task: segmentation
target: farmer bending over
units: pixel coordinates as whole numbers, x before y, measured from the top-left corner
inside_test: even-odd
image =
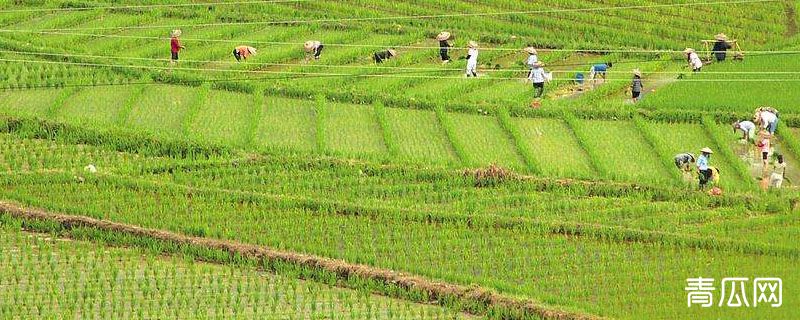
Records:
[[[234,48],[233,53],[234,57],[236,58],[237,62],[241,61],[242,59],[246,60],[249,56],[254,55],[256,55],[257,51],[256,48],[251,47],[242,45],[243,46],[238,46]]]

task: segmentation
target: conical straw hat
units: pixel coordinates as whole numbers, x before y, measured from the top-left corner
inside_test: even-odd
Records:
[[[183,32],[179,29],[174,29],[176,30],[172,30],[170,34],[173,37],[179,37],[182,33]]]
[[[389,49],[387,50],[391,56],[396,56],[397,54],[397,52],[396,51],[392,49]]]
[[[448,32],[444,31],[437,35],[436,39],[440,41],[448,40],[451,36],[452,35]]]
[[[249,47],[249,45],[247,48],[250,53],[250,54],[255,55],[257,54],[257,49],[253,47]]]
[[[469,41],[468,43],[468,47],[471,48],[477,48],[478,46],[477,42],[473,41]]]
[[[715,36],[716,41],[717,40],[728,40],[728,38],[724,33],[720,33]]]
[[[537,54],[537,50],[535,48],[531,47],[527,47],[523,49],[523,51],[528,53],[531,54]]]
[[[695,52],[695,50],[691,48],[686,48],[683,52],[688,54],[689,53]]]
[[[641,73],[640,69],[634,69],[633,72],[634,75],[639,76],[641,77]]]
[[[304,48],[306,51],[310,51],[314,49],[314,47],[318,45],[319,42],[317,41],[311,40],[304,42]]]
[[[715,153],[708,147],[704,147],[706,148],[701,149],[702,154],[703,153],[711,154]]]

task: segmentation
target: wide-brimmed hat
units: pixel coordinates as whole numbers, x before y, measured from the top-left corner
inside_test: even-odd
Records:
[[[640,70],[641,69],[636,68],[638,69],[633,69],[633,71],[632,71],[635,76],[640,76],[641,78],[641,74],[642,74]]]
[[[448,40],[451,36],[452,35],[448,32],[444,31],[440,33],[439,33],[436,38],[437,40],[442,41]]]
[[[397,54],[397,52],[396,51],[392,49],[389,49],[387,50],[391,56],[396,56]]]
[[[686,48],[683,52],[688,54],[689,53],[695,52],[696,51],[692,48]]]
[[[715,34],[715,39],[718,40],[723,40],[721,41],[728,40],[728,38],[724,33],[720,33],[716,35]]]
[[[535,48],[531,47],[527,47],[522,50],[525,52],[531,54],[537,54],[537,50]]]
[[[478,47],[478,43],[474,41],[469,41],[468,43],[468,47],[471,48],[476,48]]]
[[[700,150],[703,153],[709,154],[713,154],[714,152],[708,147],[706,147]]]
[[[170,35],[173,37],[179,37],[182,33],[183,32],[179,29],[175,29],[170,32]]]
[[[317,41],[309,40],[304,43],[304,48],[306,51],[310,51],[314,49],[314,48],[317,43]]]
[[[253,47],[248,46],[247,49],[248,50],[250,54],[255,55],[257,54],[257,49]]]

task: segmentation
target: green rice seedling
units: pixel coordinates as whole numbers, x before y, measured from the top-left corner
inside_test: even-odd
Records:
[[[127,126],[137,130],[151,133],[155,133],[167,137],[182,137],[182,131],[184,119],[193,105],[204,98],[203,91],[182,86],[166,85],[151,85],[146,88],[141,97],[134,102],[127,120]]]
[[[315,106],[313,102],[273,97],[267,97],[265,101],[261,117],[258,121],[258,127],[254,143],[259,148],[279,148],[292,150],[309,151],[315,150]]]
[[[511,119],[519,129],[520,136],[529,149],[532,155],[540,165],[541,171],[544,175],[560,177],[589,177],[595,172],[587,155],[570,130],[562,121],[552,119],[518,118]]]
[[[453,164],[458,163],[457,154],[452,146],[444,129],[437,119],[437,113],[432,111],[412,110],[406,110],[391,108],[385,108],[388,127],[396,141],[400,159],[422,162],[448,163]]]
[[[355,105],[339,104],[328,104],[325,108],[325,117],[324,130],[326,139],[325,144],[330,152],[345,154],[357,154],[361,153],[369,155],[381,155],[387,152],[386,147],[382,139],[382,131],[371,109],[369,108]]]

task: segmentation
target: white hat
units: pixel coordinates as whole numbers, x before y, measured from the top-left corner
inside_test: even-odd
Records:
[[[703,153],[711,154],[715,153],[708,147],[706,147],[700,150]]]
[[[449,32],[443,31],[437,35],[436,39],[440,41],[444,41],[449,39],[451,36],[451,34]]]
[[[257,54],[257,49],[253,47],[248,46],[247,48],[250,53],[250,54],[255,55]]]
[[[683,52],[688,54],[689,53],[695,52],[696,51],[692,48],[686,48]]]
[[[477,48],[478,46],[477,42],[473,41],[469,41],[468,43],[468,47],[471,48]]]
[[[523,49],[523,51],[528,53],[531,54],[537,54],[537,50],[535,48],[531,47],[527,47]]]
[[[636,68],[638,69],[633,69],[633,74],[637,76],[640,76],[641,78],[641,74],[642,74],[640,70],[641,69]]]
[[[174,29],[176,30],[172,30],[170,34],[173,37],[179,37],[182,33],[183,32],[179,29]]]
[[[304,48],[306,51],[310,51],[314,50],[315,47],[319,45],[319,42],[317,41],[311,40],[304,42]]]

